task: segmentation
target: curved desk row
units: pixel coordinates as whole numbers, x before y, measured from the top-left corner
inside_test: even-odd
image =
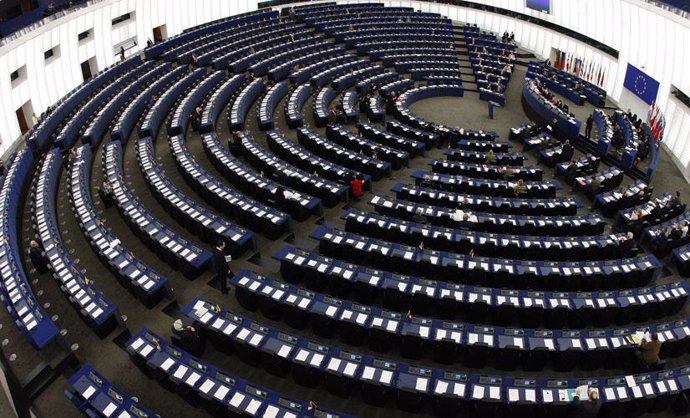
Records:
[[[133,255],[110,230],[100,216],[92,200],[90,188],[92,159],[92,151],[86,144],[76,149],[76,155],[71,162],[68,183],[72,210],[80,226],[82,232],[94,251],[117,279],[121,285],[129,290],[148,307],[153,307],[165,296],[171,296],[172,292],[168,279],[162,276]]]
[[[327,290],[337,297],[354,300],[366,304],[381,304],[385,309],[413,312],[417,315],[432,316],[448,320],[463,318],[477,322],[509,326],[516,320],[524,327],[538,327],[544,325],[550,328],[583,328],[592,323],[597,326],[624,325],[634,322],[644,322],[676,314],[686,305],[690,286],[684,279],[669,284],[625,290],[586,292],[548,292],[474,286],[426,279],[373,269],[363,265],[350,263],[286,245],[275,252],[272,257],[281,263],[280,269],[283,280],[296,285],[302,284],[311,290],[319,292]]]
[[[424,143],[391,133],[376,126],[365,122],[357,123],[357,128],[360,135],[368,139],[389,147],[401,150],[408,153],[411,158],[423,154],[426,147]]]
[[[516,182],[500,180],[489,180],[435,173],[424,170],[416,170],[410,176],[415,179],[417,184],[423,182],[432,184],[434,188],[456,192],[471,193],[489,196],[504,197],[516,197],[515,186]],[[560,183],[556,180],[549,181],[538,181],[524,182],[525,191],[522,195],[517,197],[536,198],[555,198],[557,190],[561,188]]]
[[[564,215],[576,215],[577,209],[583,205],[577,198],[568,197],[549,199],[535,199],[513,198],[490,197],[479,195],[462,194],[415,186],[397,182],[390,190],[396,193],[396,198],[430,205],[454,208],[470,209],[484,212],[523,215],[549,216]]]
[[[102,291],[91,282],[87,282],[86,274],[69,253],[62,240],[56,217],[56,198],[63,164],[63,160],[59,148],[54,148],[46,154],[38,170],[33,195],[33,213],[32,217],[37,239],[41,244],[49,263],[54,278],[62,291],[87,325],[92,328],[99,337],[103,338],[111,332],[120,321],[119,314],[117,308]]]
[[[194,158],[186,146],[184,136],[168,137],[169,147],[175,162],[182,176],[202,197],[221,213],[254,231],[261,231],[270,239],[275,239],[281,235],[289,229],[289,216],[273,208],[265,206],[230,187],[216,177],[207,172]]]
[[[309,324],[317,336],[328,338],[338,335],[344,343],[360,347],[366,340],[376,351],[387,352],[397,347],[404,358],[421,359],[428,350],[433,352],[435,361],[445,364],[452,364],[459,360],[467,367],[486,367],[490,362],[499,369],[512,370],[525,367],[529,370],[540,370],[552,359],[554,370],[569,371],[579,366],[585,370],[604,368],[629,367],[633,362],[638,345],[633,337],[641,338],[648,331],[657,333],[664,347],[661,357],[684,356],[690,347],[690,324],[687,319],[628,328],[576,330],[532,329],[513,328],[435,319],[363,305],[279,282],[249,270],[242,270],[229,281],[235,288],[235,296],[242,307],[251,311],[259,310],[272,320],[284,320],[288,325],[304,330]],[[260,336],[250,335],[250,339],[261,340]]]
[[[381,145],[375,142],[358,135],[342,125],[338,124],[329,124],[326,129],[326,134],[327,138],[337,144],[347,148],[353,152],[362,153],[376,159],[387,162],[391,164],[392,169],[396,170],[409,165],[409,160],[410,156],[408,152],[399,150],[385,145]]]
[[[599,261],[554,262],[548,261],[532,261],[498,258],[475,257],[466,255],[422,249],[340,231],[330,227],[320,226],[309,235],[318,242],[321,254],[356,262],[364,260],[373,267],[431,279],[499,287],[551,290],[602,290],[627,289],[643,286],[655,279],[661,274],[662,265],[658,259],[652,255],[645,255],[633,258]]]
[[[577,378],[527,378],[498,375],[482,375],[477,373],[419,366],[344,350],[340,347],[322,344],[278,331],[274,327],[259,325],[200,298],[193,300],[182,311],[205,331],[216,348],[225,352],[236,351],[239,358],[252,365],[262,364],[267,371],[282,378],[290,374],[297,383],[310,388],[324,385],[327,391],[341,397],[348,397],[359,387],[363,402],[380,407],[385,406],[389,399],[395,399],[398,409],[416,413],[426,404],[433,405],[436,416],[479,415],[488,417],[507,416],[566,416],[575,409],[572,399],[578,385],[587,385],[597,390],[607,411],[622,415],[628,409],[636,413],[652,409],[659,411],[671,406],[686,391],[690,390],[690,368],[686,367],[659,372],[646,373],[629,376]],[[632,380],[633,386],[627,384]]]
[[[494,180],[506,179],[515,180],[521,179],[527,181],[543,181],[543,171],[539,168],[532,166],[522,167],[500,166],[444,160],[432,160],[428,163],[431,167],[433,172],[441,174],[447,174]]]
[[[424,242],[424,248],[465,254],[471,251],[476,255],[482,256],[537,260],[569,261],[602,260],[620,258],[619,240],[625,239],[625,234],[569,237],[571,236],[561,236],[508,235],[511,231],[501,230],[496,233],[477,232],[453,228],[469,224],[472,229],[471,222],[458,222],[450,227],[435,226],[402,220],[398,217],[391,218],[377,213],[367,213],[351,208],[340,217],[346,221],[346,231],[414,246]],[[528,228],[518,228],[516,232],[525,233]]]
[[[28,135],[27,142],[28,147],[34,152],[46,149],[52,142],[57,130],[65,121],[70,119],[70,114],[76,111],[80,108],[80,104],[85,102],[88,98],[93,96],[105,88],[123,75],[142,65],[142,61],[139,55],[123,61],[121,61],[105,69],[98,74],[69,92],[59,101],[53,107],[53,111],[47,116],[41,115],[41,119],[36,127],[35,125]]]
[[[160,416],[146,408],[112,383],[92,366],[87,364],[83,366],[68,379],[69,390],[65,390],[65,394],[80,412],[87,417],[103,416],[117,418],[129,418],[133,417],[144,418],[156,418]]]
[[[222,416],[231,415],[260,416],[281,418],[321,417],[346,418],[348,416],[310,407],[309,403],[286,398],[280,394],[255,385],[216,367],[174,346],[148,330],[144,328],[124,344],[133,362],[147,375],[154,378],[165,387],[178,390],[184,397],[194,404],[201,404],[208,412]]]
[[[266,27],[274,27],[280,24],[278,19],[279,17],[277,13],[268,11],[252,16],[247,15],[245,20],[231,24],[217,25],[213,29],[200,27],[196,27],[190,31],[184,33],[197,32],[198,35],[184,43],[169,48],[159,56],[162,60],[170,62],[178,62],[182,64],[191,64],[194,60],[192,55],[197,56],[197,64],[200,57],[204,55],[208,52],[214,50],[218,50],[220,46],[231,44],[243,38],[248,38],[254,36],[262,31]],[[160,43],[148,48],[153,49],[159,47]],[[204,65],[207,65],[208,61],[204,61]],[[168,40],[161,43],[166,44]],[[177,38],[171,38],[172,41]]]
[[[555,130],[565,137],[571,140],[578,140],[580,129],[582,122],[566,114],[562,111],[551,104],[538,92],[534,82],[530,80],[525,82],[522,96],[524,101],[529,108],[539,117],[541,121],[547,124],[553,124],[553,120],[556,119],[556,123]]]
[[[288,94],[289,88],[289,82],[285,80],[272,85],[264,96],[257,108],[257,118],[260,130],[264,130],[273,129],[274,125],[274,121],[273,116],[280,101]]]
[[[122,89],[106,105],[101,107],[100,111],[96,114],[81,138],[83,144],[89,144],[93,147],[97,147],[109,128],[114,117],[119,113],[121,109],[125,108],[128,101],[132,100],[132,97],[138,97],[139,93],[143,91],[166,73],[170,71],[171,65],[167,63],[145,63],[144,65],[149,64],[149,69],[145,71],[139,78]]]
[[[388,162],[375,159],[362,155],[354,153],[350,150],[335,144],[327,139],[322,137],[318,132],[310,128],[301,127],[297,131],[298,140],[300,144],[313,153],[334,163],[341,165],[350,169],[362,172],[371,176],[374,181],[380,180],[381,178],[390,174],[392,165]]]
[[[120,114],[113,127],[110,134],[112,140],[118,140],[122,142],[127,142],[142,115],[148,106],[152,105],[152,98],[158,95],[169,85],[185,76],[188,72],[188,66],[180,66],[163,75],[138,94],[127,106]]]
[[[244,229],[198,204],[191,198],[182,192],[178,188],[165,174],[159,163],[150,138],[144,138],[137,141],[137,161],[151,193],[166,211],[181,224],[208,244],[215,246],[220,239],[226,242],[226,252],[237,259],[244,253],[255,248],[254,233]]]
[[[263,202],[268,202],[275,199],[275,194],[279,184],[263,176],[252,169],[242,161],[232,155],[229,150],[222,145],[213,131],[212,133],[202,135],[202,144],[207,155],[214,166],[223,176],[242,192],[247,194]],[[321,200],[289,188],[288,192],[292,195],[286,209],[294,218],[301,221],[306,219],[312,214],[320,214],[321,206]],[[241,134],[242,140],[246,136],[245,132]]]
[[[26,148],[17,152],[8,164],[4,176],[0,178],[0,232],[4,238],[0,242],[0,281],[1,299],[14,323],[36,349],[41,349],[60,336],[57,327],[46,313],[36,298],[31,287],[22,262],[18,228],[19,212],[22,188],[25,183],[30,181],[29,175],[34,159],[32,153]]]
[[[261,170],[265,176],[270,176],[275,178],[280,183],[288,187],[294,188],[303,192],[309,195],[318,197],[328,207],[332,207],[342,201],[347,201],[348,187],[322,178],[309,172],[304,171],[288,164],[283,160],[268,152],[249,136],[245,135],[242,139],[243,154],[246,160],[255,167]],[[321,207],[314,208],[313,214],[317,215],[321,215]]]
[[[185,277],[194,278],[202,273],[205,266],[211,259],[211,253],[190,242],[163,224],[141,204],[137,196],[133,193],[125,180],[122,170],[123,150],[120,141],[113,141],[106,145],[102,155],[104,176],[112,188],[112,193],[117,207],[132,231],[150,248],[154,249],[156,254],[173,268],[181,271]]]
[[[457,210],[395,199],[384,195],[374,195],[368,203],[374,206],[377,212],[401,219],[414,219],[414,215],[422,215],[427,223],[441,226],[460,227],[471,230],[499,233],[506,233],[547,236],[569,236],[598,235],[603,233],[606,223],[604,219],[597,214],[564,216],[531,216],[474,212],[467,211],[459,214],[461,218],[456,220]]]
[[[353,176],[361,176],[365,184],[365,188],[369,189],[371,182],[371,175],[360,173],[354,173],[350,170],[326,160],[323,159],[308,151],[298,144],[287,138],[278,130],[271,130],[266,133],[266,140],[272,152],[290,164],[312,173],[316,172],[321,178],[347,185],[352,180]]]

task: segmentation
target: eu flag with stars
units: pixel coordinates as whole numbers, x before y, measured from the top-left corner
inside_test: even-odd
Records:
[[[631,64],[628,64],[627,70],[624,82],[624,87],[631,91],[643,100],[648,104],[651,104],[656,98],[659,87],[659,82],[654,79]]]

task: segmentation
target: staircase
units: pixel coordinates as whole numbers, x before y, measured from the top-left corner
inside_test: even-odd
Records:
[[[467,91],[479,92],[478,91],[476,80],[472,71],[466,41],[463,30],[460,26],[453,26],[455,48],[458,52],[458,57],[462,71],[463,90]]]
[[[613,154],[610,153],[604,156],[601,156],[601,161],[608,166],[616,166],[625,172],[626,175],[636,180],[642,180],[646,181],[646,173],[636,167],[632,167],[631,169],[626,169],[622,168],[620,158]],[[580,136],[573,144],[576,148],[582,152],[594,155],[598,155],[597,144],[593,141],[589,140],[582,136]]]

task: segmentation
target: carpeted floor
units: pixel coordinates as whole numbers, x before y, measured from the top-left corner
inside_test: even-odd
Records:
[[[35,400],[37,416],[55,418],[76,416],[76,411],[64,395],[67,377],[76,363],[90,363],[129,394],[138,396],[143,404],[167,417],[207,417],[202,409],[192,407],[175,394],[168,392],[136,369],[118,344],[128,335],[126,330],[117,330],[101,340],[83,323],[62,295],[57,285],[49,276],[30,275],[35,290],[42,291],[38,297],[41,303],[50,303],[46,310],[66,332],[67,347],[55,346],[39,353],[29,347],[3,311],[0,317],[2,339],[8,339],[1,348],[5,355],[18,354],[11,367],[21,380],[29,379],[36,365],[44,362],[61,372]],[[145,327],[168,338],[178,307],[200,295],[226,308],[294,334],[337,345],[345,345],[337,339],[325,340],[310,332],[291,329],[284,323],[270,321],[257,312],[248,312],[238,304],[233,294],[223,295],[212,284],[210,271],[192,281],[187,280],[154,255],[130,230],[115,207],[105,209],[94,192],[94,198],[107,224],[133,254],[151,265],[170,280],[174,288],[175,300],[165,300],[149,310],[118,284],[93,252],[83,237],[70,208],[63,173],[58,202],[58,218],[64,241],[99,288],[117,305],[131,333]],[[479,101],[477,93],[467,92],[463,98],[437,98],[420,101],[412,106],[412,111],[425,119],[444,125],[497,131],[506,140],[509,129],[527,121],[520,98],[525,69],[518,67],[507,90],[507,106],[496,110],[494,120],[488,119],[486,102]],[[318,405],[363,417],[413,416],[390,407],[378,408],[364,404],[356,393],[348,400],[330,395],[323,387],[308,389],[295,384],[291,378],[276,378],[262,369],[245,365],[236,357],[217,352],[209,344],[202,359],[254,383],[296,398],[315,401]],[[248,253],[233,262],[233,270],[248,268],[280,279],[278,264],[270,256],[286,242],[313,251],[318,244],[307,236],[321,223],[343,229],[342,211],[349,206],[371,211],[366,198],[356,202],[344,202],[331,209],[324,208],[323,215],[293,225],[293,232],[273,241],[257,235],[258,251]],[[176,222],[153,198],[137,164],[134,136],[125,149],[125,171],[128,182],[146,208],[166,225],[204,247],[209,248]],[[161,135],[154,144],[157,156],[167,175],[184,193],[211,209],[193,188],[188,186],[176,169],[165,136]],[[411,161],[409,166],[374,184],[372,192],[391,195],[390,187],[398,181],[411,182],[409,175],[414,169],[428,169],[428,160],[442,157],[442,150],[434,149]],[[652,182],[657,191],[680,190],[684,197],[690,196],[690,187],[673,166],[667,155],[659,163],[659,171]],[[628,374],[626,370],[555,372],[550,365],[540,373],[498,371],[488,368],[481,369],[485,374],[532,376],[578,376]],[[198,161],[206,170],[222,178],[206,158],[198,136],[190,130],[186,144]],[[258,129],[253,108],[248,114],[248,130],[260,144],[266,147],[264,135]],[[100,150],[95,154],[91,186],[95,189],[102,181]],[[277,128],[296,141],[295,131],[287,128],[280,103],[276,114]],[[28,199],[23,215],[23,237],[25,245],[32,234]],[[349,347],[354,351],[395,360],[403,360],[396,351],[382,355],[363,347]],[[669,367],[690,363],[690,355],[669,360]],[[308,124],[314,126],[310,99],[303,108]],[[592,111],[590,106],[573,107],[579,117]],[[221,138],[229,138],[225,121],[218,123]],[[418,364],[439,367],[428,354]],[[529,155],[525,165],[537,165],[536,157]],[[553,170],[544,167],[546,178],[552,178]],[[659,280],[663,282],[677,276],[672,274]],[[459,363],[448,369],[465,369]],[[425,410],[419,416],[429,416],[431,411]],[[570,192],[567,188],[558,192],[562,195]],[[677,316],[687,316],[688,308]],[[580,213],[588,212],[585,204]]]

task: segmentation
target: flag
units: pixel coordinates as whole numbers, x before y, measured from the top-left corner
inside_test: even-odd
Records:
[[[624,82],[624,87],[632,92],[647,103],[650,104],[656,99],[659,87],[659,82],[654,79],[631,64],[628,65]]]
[[[560,54],[557,50],[555,57],[555,59],[553,65],[556,68],[560,68]]]
[[[648,110],[646,120],[648,124],[651,119],[654,111],[655,101],[652,101]]]
[[[566,54],[564,51],[561,51],[561,56],[560,65],[559,69],[563,70],[565,68]]]
[[[593,70],[595,65],[593,61],[590,61],[587,74],[587,81],[591,81]]]

